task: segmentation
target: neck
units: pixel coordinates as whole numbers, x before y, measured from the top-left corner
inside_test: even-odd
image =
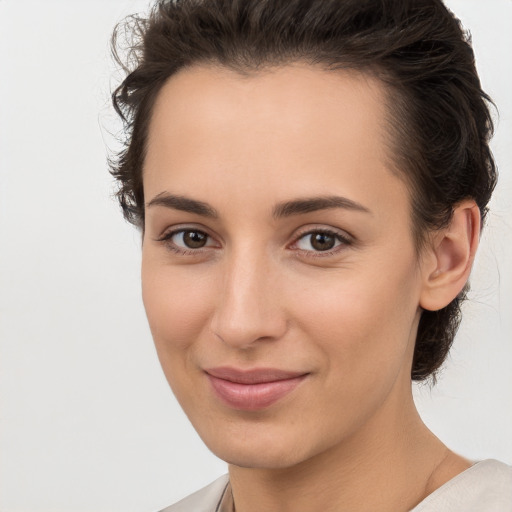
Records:
[[[393,395],[357,433],[330,449],[292,467],[276,469],[246,468],[230,465],[229,470],[233,497],[237,512],[255,512],[263,510],[270,512],[305,512],[320,511],[325,512],[347,510],[358,512],[373,510],[396,512],[410,510],[438,487],[467,467],[468,463],[448,450],[428,429],[421,420],[414,405],[410,385],[407,394]]]

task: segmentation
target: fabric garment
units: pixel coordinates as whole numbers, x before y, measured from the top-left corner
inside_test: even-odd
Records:
[[[431,494],[409,512],[512,512],[512,467],[493,459],[489,459],[478,462],[446,483]],[[208,486],[189,496],[179,502],[159,512],[234,512],[233,504],[228,475],[224,475]]]

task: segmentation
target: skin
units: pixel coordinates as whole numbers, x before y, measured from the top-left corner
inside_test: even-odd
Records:
[[[385,91],[379,81],[353,71],[329,72],[303,64],[293,64],[243,76],[224,68],[201,65],[182,70],[168,80],[157,97],[150,125],[143,180],[147,200],[142,265],[143,299],[160,361],[173,392],[206,445],[227,463],[237,512],[257,511],[408,510],[449,479],[468,467],[470,463],[448,450],[423,424],[412,401],[410,373],[420,308],[439,309],[455,297],[467,280],[478,241],[479,211],[471,200],[457,206],[451,227],[434,235],[422,255],[416,254],[412,234],[410,197],[406,185],[391,171],[385,124]],[[241,411],[223,404],[214,393],[204,369],[226,365],[244,369],[266,367],[297,371],[308,375],[290,394],[261,411]],[[299,199],[340,195],[363,208],[333,207],[276,218],[271,214],[276,204]],[[215,218],[173,207],[162,198],[170,194],[204,202],[218,213]],[[308,232],[328,229],[342,236],[330,253],[316,249]],[[204,248],[189,248],[179,229],[208,234]]]

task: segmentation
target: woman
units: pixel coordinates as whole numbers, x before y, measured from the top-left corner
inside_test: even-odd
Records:
[[[495,460],[472,462],[448,449],[422,422],[412,400],[411,381],[433,378],[446,357],[456,331],[479,236],[497,174],[488,145],[492,129],[487,96],[481,89],[471,48],[459,24],[439,0],[390,1],[188,0],[158,2],[149,18],[131,27],[140,34],[134,68],[113,95],[116,108],[126,121],[127,146],[112,163],[125,216],[143,230],[142,279],[144,304],[162,368],[181,406],[207,446],[228,464],[230,474],[165,511],[365,511],[512,510],[512,468]]]

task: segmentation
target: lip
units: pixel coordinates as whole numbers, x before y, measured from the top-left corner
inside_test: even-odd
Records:
[[[269,368],[260,368],[244,370],[228,367],[220,367],[205,370],[213,390],[219,399],[231,408],[248,411],[257,411],[270,406],[290,393],[307,377],[308,373],[291,371]]]

